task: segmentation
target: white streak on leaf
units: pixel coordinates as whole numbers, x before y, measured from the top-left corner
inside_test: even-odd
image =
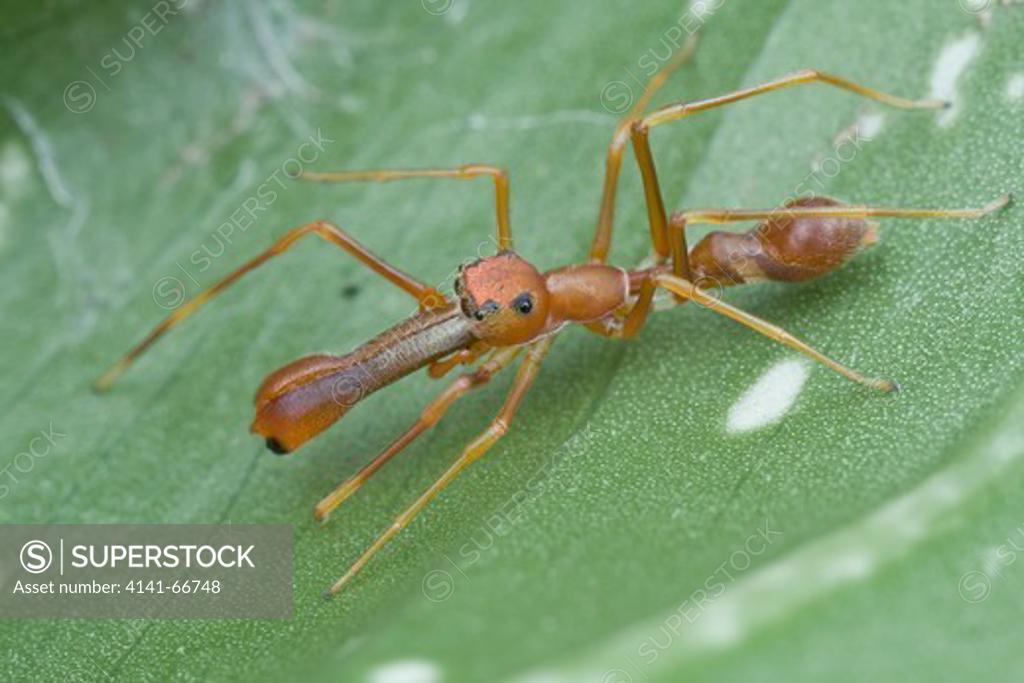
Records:
[[[456,130],[487,131],[524,131],[564,125],[577,125],[582,124],[600,126],[607,126],[615,121],[613,117],[587,110],[559,110],[548,113],[501,117],[494,117],[475,113],[454,123],[445,125],[445,129]]]
[[[977,57],[981,44],[979,33],[970,33],[945,45],[934,65],[931,80],[931,97],[950,102],[951,106],[938,114],[938,122],[940,126],[946,128],[952,125],[962,107],[958,97],[958,84],[962,75],[970,64]]]
[[[246,5],[256,40],[269,66],[286,89],[300,96],[308,96],[316,92],[316,88],[309,83],[302,77],[289,60],[287,51],[277,38],[277,32],[266,12],[265,7],[260,3],[249,3]]]
[[[73,209],[74,200],[59,172],[56,157],[51,140],[45,133],[30,113],[17,99],[7,97],[5,103],[15,122],[28,139],[36,157],[39,170],[48,191],[55,202],[63,208]]]

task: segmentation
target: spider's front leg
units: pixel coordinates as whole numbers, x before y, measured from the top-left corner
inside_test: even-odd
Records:
[[[445,297],[434,288],[407,274],[371,252],[338,226],[325,220],[321,220],[294,228],[281,237],[262,253],[251,259],[170,314],[112,366],[96,381],[94,388],[101,392],[109,389],[133,362],[169,331],[200,309],[247,274],[288,251],[304,236],[315,235],[347,252],[372,271],[416,299],[424,310],[444,305]]]
[[[387,462],[442,419],[450,407],[467,393],[483,386],[512,362],[520,352],[520,347],[507,347],[497,351],[472,372],[466,372],[450,384],[425,407],[420,416],[409,429],[397,438],[357,473],[338,486],[315,506],[314,516],[319,521],[325,521],[330,514],[334,510],[353,494]]]
[[[657,72],[651,77],[640,97],[632,108],[619,122],[613,134],[606,156],[605,171],[600,210],[590,252],[590,261],[600,263],[606,262],[611,245],[617,193],[624,150],[629,143],[632,125],[643,115],[647,105],[668,79],[671,73],[690,60],[696,50],[698,42],[698,34],[690,34],[687,41],[671,59]]]
[[[503,406],[488,428],[468,445],[457,460],[410,506],[396,518],[393,522],[356,561],[343,576],[334,583],[324,595],[328,598],[336,594],[396,535],[409,524],[427,505],[436,496],[466,468],[485,454],[507,431],[523,399],[535,380],[541,364],[556,336],[550,335],[530,345]]]
[[[455,168],[385,169],[342,171],[338,172],[305,172],[298,176],[301,180],[324,183],[359,182],[387,182],[412,179],[444,179],[471,180],[483,177],[492,179],[495,191],[495,204],[497,228],[497,245],[499,250],[508,250],[513,248],[510,217],[510,181],[508,172],[503,168],[486,164],[466,164]]]
[[[485,342],[481,341],[468,348],[457,352],[448,357],[432,362],[428,369],[428,375],[433,379],[443,378],[446,374],[459,365],[471,365],[493,348]]]

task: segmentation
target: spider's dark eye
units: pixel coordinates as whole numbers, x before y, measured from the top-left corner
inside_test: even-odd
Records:
[[[528,293],[524,292],[517,296],[512,302],[511,307],[519,313],[523,315],[527,315],[533,310],[534,304],[533,297]]]
[[[475,313],[474,316],[476,320],[481,321],[491,314],[495,312],[499,309],[499,305],[494,300],[489,300],[482,304]]]

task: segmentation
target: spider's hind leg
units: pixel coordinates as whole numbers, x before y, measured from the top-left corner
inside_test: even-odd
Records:
[[[704,287],[709,282],[718,287],[768,280],[793,283],[813,279],[837,270],[863,249],[874,244],[878,240],[877,225],[872,218],[963,219],[979,219],[1001,209],[1011,201],[1007,194],[980,208],[953,209],[892,208],[845,204],[827,197],[800,198],[773,210],[717,209],[690,211],[673,214],[670,224],[670,238],[673,274]],[[750,220],[762,220],[753,229],[742,233],[718,231],[707,234],[687,255],[682,254],[686,242],[680,237],[687,226],[695,224],[722,224]]]

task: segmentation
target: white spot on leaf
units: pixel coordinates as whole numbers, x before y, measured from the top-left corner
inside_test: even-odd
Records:
[[[462,23],[468,14],[469,8],[468,0],[462,0],[452,3],[448,11],[444,12],[444,20],[451,25],[457,25]]]
[[[941,127],[950,127],[958,114],[961,106],[957,96],[957,85],[963,73],[978,54],[981,45],[980,36],[976,33],[970,33],[961,38],[948,43],[943,48],[933,68],[931,80],[931,97],[950,102],[951,106],[939,114],[938,122]]]
[[[438,667],[433,663],[423,660],[402,660],[383,665],[372,672],[370,678],[371,683],[434,683],[440,680],[440,672]]]
[[[704,614],[701,626],[702,637],[706,639],[709,645],[716,647],[727,647],[737,642],[742,636],[740,626],[741,620],[735,609],[735,605],[726,605],[725,608]]]
[[[848,145],[853,145],[858,151],[863,142],[871,142],[882,130],[885,120],[885,115],[879,112],[863,112],[856,121],[839,132],[833,140],[834,154],[839,155],[838,148]]]
[[[8,228],[10,221],[10,211],[8,207],[5,203],[0,203],[0,251],[5,247],[7,242]]]
[[[860,579],[869,575],[875,566],[875,559],[867,552],[852,550],[845,553],[840,553],[833,557],[827,567],[835,579],[841,581],[846,581]]]
[[[12,140],[7,142],[0,153],[0,190],[9,197],[16,198],[25,192],[31,180],[31,160],[21,145]]]
[[[763,427],[778,421],[786,414],[795,402],[809,374],[809,369],[805,363],[799,360],[792,359],[777,363],[761,376],[739,399],[730,409],[727,421],[727,429],[731,432],[745,432]]]
[[[1012,75],[1006,86],[1006,98],[1012,102],[1019,101],[1024,98],[1024,73]]]
[[[982,557],[982,570],[987,577],[994,578],[1001,575],[1002,563],[1000,555],[1000,546],[992,546],[987,548]]]
[[[882,130],[885,120],[885,115],[879,112],[869,112],[862,115],[858,120],[856,125],[860,136],[867,140],[873,140]]]

